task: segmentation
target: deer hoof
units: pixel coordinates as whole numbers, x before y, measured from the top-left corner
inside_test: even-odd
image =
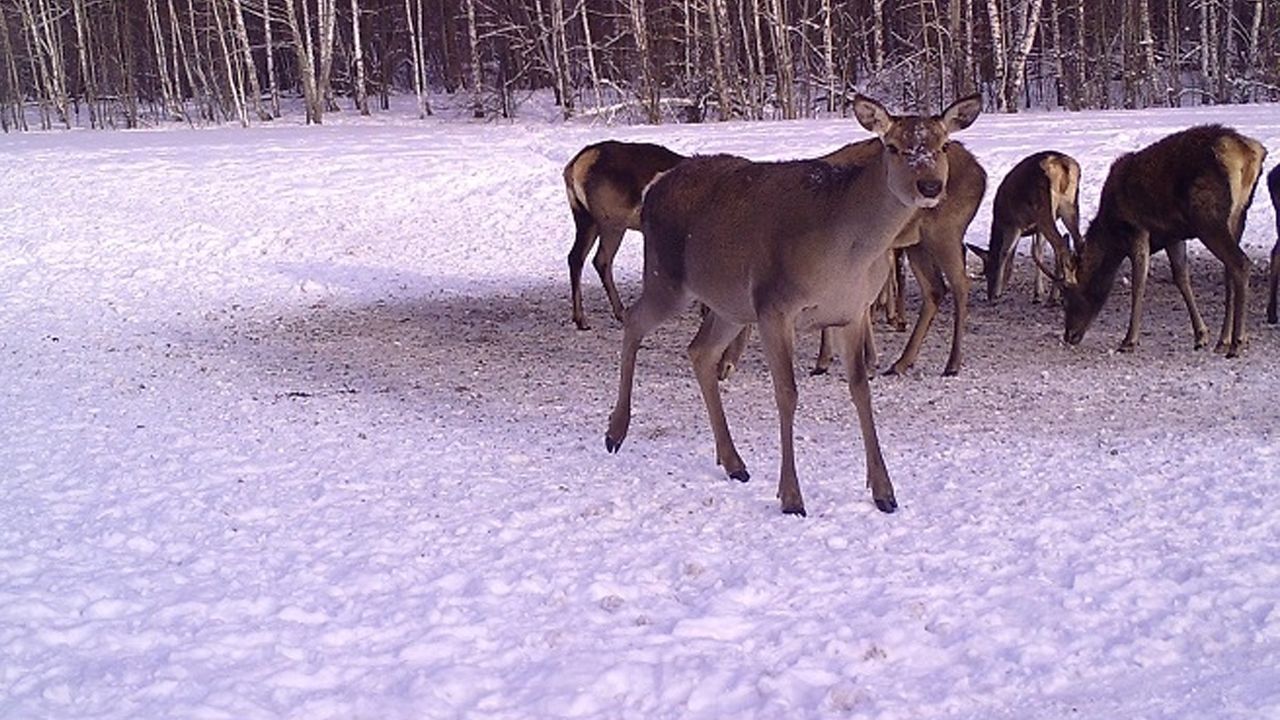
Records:
[[[789,507],[785,506],[782,508],[782,512],[787,515],[794,515],[802,517],[807,517],[807,513],[802,503],[798,506],[794,507]]]
[[[617,453],[621,447],[623,441],[620,439],[616,440],[606,434],[605,441],[606,450],[610,453]]]
[[[1132,353],[1136,351],[1137,343],[1133,342],[1125,341],[1117,348],[1117,351],[1121,353]]]
[[[828,374],[830,368],[826,366],[815,366],[810,372],[810,376],[820,376]]]
[[[745,469],[736,470],[728,473],[728,476],[732,479],[744,483],[748,482],[750,478],[749,472]]]
[[[895,498],[891,497],[886,499],[875,499],[876,507],[882,512],[888,514],[894,513],[898,506]]]

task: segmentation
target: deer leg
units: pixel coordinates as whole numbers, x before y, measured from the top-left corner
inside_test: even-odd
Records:
[[[727,380],[734,371],[744,351],[751,334],[751,325],[745,325],[725,350],[718,363],[718,379]]]
[[[1245,325],[1247,288],[1249,272],[1251,265],[1246,253],[1238,246],[1238,239],[1228,233],[1222,235],[1202,238],[1202,242],[1223,262],[1225,269],[1226,305],[1223,327],[1217,347],[1218,351],[1225,351],[1227,358],[1237,357],[1247,341]]]
[[[1170,265],[1173,280],[1180,293],[1189,312],[1195,343],[1195,349],[1201,349],[1207,346],[1209,341],[1209,330],[1198,309],[1190,283],[1186,245],[1185,240],[1168,244],[1166,251]]]
[[[905,272],[902,255],[904,251],[900,248],[894,248],[890,253],[891,272],[885,286],[889,290],[893,317],[892,323],[896,331],[901,332],[905,331],[907,323],[905,305]]]
[[[1035,267],[1034,273],[1035,277],[1033,288],[1033,302],[1038,304],[1044,301],[1047,290],[1047,279],[1044,272],[1039,269],[1043,262],[1045,241],[1043,235],[1037,232],[1032,236],[1031,247],[1031,253]]]
[[[963,246],[958,239],[934,245],[929,248],[937,264],[941,270],[951,291],[954,307],[953,330],[950,354],[943,375],[952,376],[958,374],[962,361],[962,342],[968,314],[969,280],[965,265]]]
[[[783,513],[806,515],[795,466],[794,439],[794,420],[798,399],[793,361],[794,354],[795,332],[792,318],[778,312],[766,312],[759,317],[759,329],[772,379],[779,418],[781,459],[778,491]]]
[[[719,387],[721,361],[730,345],[741,335],[744,326],[727,321],[707,308],[697,333],[687,349],[707,411],[715,442],[717,463],[723,467],[730,478],[743,482],[749,481],[750,474],[734,445],[725,415]]]
[[[920,347],[937,312],[939,304],[945,292],[945,288],[940,271],[926,248],[920,243],[907,248],[908,259],[914,275],[921,288],[921,306],[912,332],[898,360],[885,371],[885,375],[902,375],[913,365],[918,357]]]
[[[587,254],[596,240],[599,228],[590,214],[574,207],[575,241],[568,256],[572,305],[572,319],[579,330],[589,329],[584,314],[581,286],[581,276]]]
[[[617,452],[626,438],[631,417],[631,402],[636,359],[641,342],[645,336],[663,322],[678,313],[684,306],[688,299],[686,294],[678,288],[661,284],[662,280],[647,284],[644,291],[625,317],[620,367],[620,378],[616,403],[610,415],[605,439],[606,449],[612,453]]]
[[[989,271],[988,278],[988,300],[993,302],[1001,296],[1008,285],[1012,276],[1013,264],[1020,235],[1015,231],[1004,231],[1002,234],[1003,242],[999,256],[992,256],[990,260],[997,263],[994,270]]]
[[[1280,239],[1271,251],[1269,266],[1269,299],[1267,307],[1267,323],[1276,325],[1279,320],[1277,302],[1277,293],[1280,288]]]
[[[810,374],[815,376],[827,374],[836,355],[833,345],[833,336],[834,330],[830,327],[825,327],[821,330],[820,337],[820,345],[818,355]]]
[[[865,317],[841,328],[845,357],[851,359],[846,363],[849,392],[858,415],[866,458],[867,485],[870,489],[876,506],[883,512],[890,513],[897,509],[895,494],[880,447],[873,419],[868,371],[863,352],[870,330]]]
[[[612,268],[614,258],[619,250],[626,231],[625,227],[611,226],[602,230],[599,245],[593,259],[593,264],[600,279],[606,291],[615,318],[619,321],[623,320],[625,309],[614,280]]]
[[[1131,299],[1131,314],[1128,330],[1119,348],[1120,352],[1133,352],[1139,341],[1140,326],[1145,287],[1149,272],[1150,248],[1150,236],[1146,231],[1136,233],[1130,251],[1130,259],[1132,276]]]

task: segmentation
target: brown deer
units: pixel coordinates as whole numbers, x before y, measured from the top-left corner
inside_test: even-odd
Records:
[[[980,205],[986,189],[987,175],[974,156],[959,142],[951,141],[946,148],[949,171],[943,196],[936,206],[919,210],[893,241],[892,248],[904,250],[913,273],[921,289],[921,306],[912,332],[899,358],[884,372],[899,376],[915,364],[921,346],[948,288],[952,291],[954,305],[953,332],[950,354],[943,375],[952,376],[958,373],[962,360],[961,344],[968,313],[969,282],[966,270],[964,236]],[[832,332],[824,330],[814,375],[828,371],[833,355]],[[857,155],[847,147],[823,158],[837,165],[848,162]],[[901,284],[891,276],[889,284],[895,286],[895,304],[901,300]]]
[[[575,242],[568,256],[573,320],[579,329],[588,329],[582,300],[581,277],[587,254],[599,238],[599,246],[593,258],[593,264],[605,289],[615,317],[622,320],[624,308],[613,278],[612,264],[627,230],[639,230],[641,199],[645,188],[656,175],[676,165],[685,157],[657,144],[620,142],[609,140],[587,146],[577,153],[565,167],[563,175],[569,203],[575,223]]]
[[[1259,142],[1219,125],[1204,125],[1175,133],[1137,152],[1124,154],[1114,161],[1102,189],[1098,212],[1085,234],[1083,249],[1075,259],[1076,277],[1064,276],[1065,342],[1077,345],[1106,302],[1123,259],[1129,258],[1132,273],[1131,312],[1128,331],[1119,349],[1132,352],[1138,343],[1141,314],[1151,252],[1166,251],[1174,279],[1190,313],[1197,349],[1208,344],[1209,332],[1195,304],[1187,268],[1186,239],[1197,237],[1226,268],[1226,307],[1218,347],[1230,358],[1238,355],[1246,341],[1246,297],[1250,261],[1239,244],[1266,152]]]
[[[959,142],[951,141],[946,150],[949,168],[944,195],[935,207],[919,210],[893,241],[890,260],[891,272],[876,302],[883,301],[894,310],[887,311],[889,318],[902,317],[902,265],[898,255],[905,253],[922,292],[921,306],[913,331],[898,360],[884,372],[888,375],[900,375],[915,364],[921,346],[948,288],[952,289],[955,311],[951,350],[943,376],[957,375],[961,364],[961,343],[967,316],[969,286],[965,263],[963,238],[982,201],[988,176],[974,156]],[[846,146],[817,159],[842,167],[866,165],[882,145],[878,139],[873,138]],[[823,329],[818,356],[811,374],[825,374],[835,357],[833,330]],[[721,378],[726,376],[741,354],[748,330],[728,349],[721,365]],[[873,360],[874,352],[870,351],[869,360]]]
[[[983,261],[988,300],[993,302],[1001,296],[1011,276],[1012,262],[1019,238],[1032,235],[1032,256],[1037,268],[1043,266],[1043,246],[1046,238],[1054,249],[1057,276],[1067,276],[1075,270],[1067,265],[1072,259],[1071,250],[1079,251],[1082,235],[1079,228],[1078,202],[1080,167],[1077,161],[1068,155],[1050,150],[1033,154],[1019,161],[1002,180],[993,201],[989,243],[986,249],[968,245]],[[1042,302],[1046,293],[1046,276],[1038,268],[1033,293],[1033,302]],[[1070,244],[1064,240],[1057,227],[1058,219],[1063,221],[1071,240]]]
[[[1269,271],[1269,299],[1267,307],[1267,320],[1270,325],[1278,323],[1277,310],[1277,292],[1280,287],[1280,165],[1270,171],[1267,176],[1267,183],[1270,197],[1275,213],[1277,240],[1270,254]]]
[[[644,336],[697,299],[708,308],[688,351],[715,436],[716,458],[731,478],[746,482],[750,475],[730,436],[718,385],[718,365],[727,346],[751,323],[758,324],[773,382],[780,423],[781,457],[778,492],[783,512],[804,515],[805,509],[796,473],[793,430],[797,399],[793,360],[796,328],[840,326],[851,397],[859,418],[866,457],[867,482],[877,508],[888,513],[898,507],[874,426],[864,349],[868,335],[869,307],[885,280],[892,241],[918,210],[940,202],[950,169],[945,149],[951,134],[971,125],[982,108],[977,96],[955,102],[939,116],[894,116],[873,100],[858,95],[852,105],[859,124],[879,136],[880,148],[866,165],[844,167],[819,160],[761,163],[724,155],[690,158],[659,177],[647,190],[641,217],[645,241],[643,291],[625,315],[618,397],[610,416],[604,444],[609,452],[617,452],[628,434],[637,353]]]

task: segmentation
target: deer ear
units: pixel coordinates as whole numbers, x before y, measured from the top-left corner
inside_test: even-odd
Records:
[[[864,128],[880,136],[884,135],[892,125],[892,119],[888,112],[876,101],[859,94],[854,98],[853,107],[855,116]]]
[[[954,102],[944,111],[941,117],[950,134],[969,127],[976,119],[982,110],[981,96],[975,94]]]

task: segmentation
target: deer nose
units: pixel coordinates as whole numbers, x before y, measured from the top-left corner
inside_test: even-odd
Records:
[[[923,197],[931,199],[936,198],[941,194],[943,187],[943,182],[937,179],[917,180],[917,189]]]

